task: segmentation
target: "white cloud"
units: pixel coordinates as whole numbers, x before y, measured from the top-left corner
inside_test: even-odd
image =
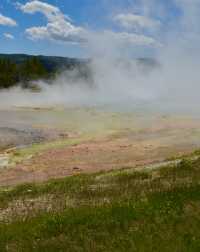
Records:
[[[118,15],[114,17],[114,20],[120,24],[123,28],[128,29],[133,29],[137,31],[141,29],[154,29],[158,28],[161,24],[160,21],[156,20],[150,18],[145,16],[132,14],[128,13],[129,14],[118,14]]]
[[[36,0],[29,2],[25,4],[24,5],[19,3],[17,4],[20,9],[25,13],[33,14],[37,12],[43,13],[47,18],[48,20],[53,22],[54,21],[58,19],[62,19],[66,17],[61,13],[61,12],[58,7],[51,5],[47,3]]]
[[[17,25],[16,21],[11,18],[4,16],[1,14],[0,15],[0,25],[9,26],[16,26]]]
[[[48,21],[46,26],[35,27],[31,27],[26,30],[26,33],[30,39],[36,40],[41,39],[46,39],[65,42],[77,43],[85,41],[85,31],[83,28],[76,26],[72,24],[70,18],[65,15],[55,6],[36,0],[24,4],[18,4],[18,6],[22,11],[26,13],[33,14],[37,12],[44,14]]]
[[[47,24],[44,26],[36,26],[28,28],[25,32],[30,39],[35,40],[44,40],[44,39],[63,42],[74,43],[88,42],[89,45],[98,36],[101,42],[100,37],[104,36],[107,44],[110,42],[107,40],[113,41],[121,45],[126,44],[133,46],[140,46],[157,47],[161,45],[154,38],[147,36],[141,34],[141,35],[135,33],[107,31],[98,32],[99,37],[96,32],[87,30],[81,27],[75,26],[72,22],[69,17],[63,14],[58,7],[37,0],[33,0],[25,4],[18,4],[18,6],[24,13],[33,14],[39,12],[43,14],[47,19]],[[143,23],[141,20],[136,22],[139,22],[140,26],[153,26],[153,21],[144,18]],[[117,21],[121,20],[123,16],[118,15],[116,18]]]
[[[153,38],[152,37],[138,34],[125,32],[120,32],[106,31],[106,35],[109,36],[110,36],[111,40],[119,41],[120,42],[124,44],[128,44],[134,46],[143,46],[154,47],[158,47],[162,46],[161,43],[160,43]]]
[[[82,28],[76,27],[69,23],[64,20],[60,20],[60,21],[53,22],[49,22],[46,26],[37,27],[33,27],[26,29],[26,33],[29,37],[29,38],[34,40],[43,39],[48,39],[58,41],[75,43],[84,42],[85,40],[84,34],[85,32]]]
[[[53,13],[55,13],[60,12],[59,8],[58,8],[55,6],[51,5],[47,3],[36,0],[32,0],[34,1],[27,2],[27,3],[23,5],[24,4],[17,3],[18,7],[22,10],[27,13],[31,13],[32,14],[36,12],[37,11],[38,11],[48,14],[52,12]]]
[[[5,38],[12,40],[14,39],[14,36],[12,34],[8,33],[5,33],[3,34]]]

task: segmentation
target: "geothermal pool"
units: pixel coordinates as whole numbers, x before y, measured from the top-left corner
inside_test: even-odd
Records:
[[[122,109],[117,111],[110,108],[101,107],[67,108],[60,107],[50,108],[35,108],[19,107],[0,110],[0,185],[10,185],[28,182],[36,182],[46,180],[50,178],[60,177],[87,172],[95,172],[105,170],[140,167],[150,164],[164,161],[164,160],[190,153],[200,148],[200,120],[197,116],[193,116],[185,114],[154,112],[142,109],[133,109],[126,110]]]

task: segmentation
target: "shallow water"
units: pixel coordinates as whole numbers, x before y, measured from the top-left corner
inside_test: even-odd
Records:
[[[101,137],[114,134],[127,134],[127,137],[131,139],[142,139],[147,137],[152,138],[173,136],[183,138],[185,136],[189,137],[193,136],[190,141],[191,143],[198,141],[195,137],[199,135],[200,121],[197,115],[193,116],[182,113],[165,113],[157,108],[154,112],[152,106],[140,106],[138,105],[128,109],[120,105],[120,109],[110,106],[92,107],[58,108],[13,108],[0,110],[0,149],[4,149],[12,147],[31,144],[48,140],[53,140],[59,138],[59,134],[65,132],[71,134],[92,136],[95,137]],[[180,142],[184,140],[181,138]]]
[[[8,166],[9,162],[9,156],[7,154],[3,154],[1,155],[0,156],[0,168],[4,168],[4,167]]]

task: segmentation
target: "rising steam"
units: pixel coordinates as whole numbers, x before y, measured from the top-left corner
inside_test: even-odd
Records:
[[[191,109],[198,108],[198,104],[200,88],[200,73],[199,69],[200,57],[200,20],[199,16],[200,12],[200,4],[198,0],[173,0],[178,12],[176,19],[173,19],[173,23],[169,22],[167,28],[159,27],[166,24],[159,25],[157,33],[157,44],[143,45],[133,45],[134,49],[132,47],[132,40],[125,42],[122,38],[125,33],[119,31],[120,40],[111,32],[92,32],[88,33],[88,42],[85,49],[89,52],[91,60],[89,64],[89,68],[92,76],[91,80],[76,78],[76,72],[71,73],[65,72],[58,76],[52,85],[47,84],[43,81],[37,82],[42,91],[39,93],[33,93],[29,91],[23,90],[19,87],[11,89],[7,91],[1,91],[0,96],[0,106],[43,106],[47,107],[58,106],[78,106],[85,105],[89,106],[110,104],[114,105],[118,105],[122,104],[133,107],[137,104],[148,105],[165,109]],[[134,55],[140,56],[138,52],[143,52],[142,49],[147,47],[153,53],[154,61],[143,64],[134,59]],[[149,16],[153,9],[155,13],[157,1],[155,0],[147,1],[143,0],[141,5],[144,11],[143,15]],[[153,14],[159,18],[161,8],[158,9],[159,13]],[[156,34],[154,29],[151,34]],[[145,55],[142,53],[141,58]],[[161,32],[162,28],[165,32]]]

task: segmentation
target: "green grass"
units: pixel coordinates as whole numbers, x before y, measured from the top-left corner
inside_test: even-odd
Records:
[[[0,226],[0,251],[53,251],[93,251],[160,251],[180,251],[187,252],[200,251],[200,159],[191,161],[185,159],[180,164],[150,171],[134,172],[134,170],[123,170],[115,172],[76,176],[58,180],[52,180],[46,183],[22,185],[14,188],[2,188],[0,192],[0,216],[4,214]]]

